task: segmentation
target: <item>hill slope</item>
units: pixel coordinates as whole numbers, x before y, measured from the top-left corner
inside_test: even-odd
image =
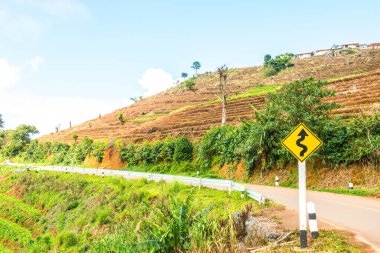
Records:
[[[151,97],[139,101],[130,106],[115,111],[100,118],[93,119],[68,129],[52,134],[41,137],[41,141],[56,141],[73,142],[72,135],[77,134],[81,139],[85,136],[95,139],[108,140],[123,139],[129,142],[139,143],[148,140],[162,139],[168,136],[176,136],[180,134],[185,134],[191,137],[199,137],[212,126],[220,124],[221,106],[217,99],[218,89],[218,77],[216,73],[200,74],[195,80],[195,91],[186,91],[179,86]],[[344,106],[334,112],[346,116],[355,116],[361,113],[370,113],[379,109],[380,102],[380,50],[362,50],[355,54],[343,55],[335,57],[319,56],[303,59],[294,60],[294,67],[288,69],[273,77],[264,78],[262,67],[252,67],[229,70],[228,89],[230,98],[227,108],[228,123],[237,124],[243,119],[252,118],[252,106],[259,109],[265,100],[266,93],[274,91],[280,85],[294,81],[312,77],[323,80],[329,80],[330,88],[337,91],[336,97],[331,99]],[[118,119],[121,112],[126,122],[123,126]]]

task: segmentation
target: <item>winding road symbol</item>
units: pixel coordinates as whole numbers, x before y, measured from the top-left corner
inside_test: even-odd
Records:
[[[300,156],[303,157],[305,153],[308,149],[307,146],[303,145],[301,142],[305,140],[306,136],[308,136],[308,135],[304,129],[303,129],[299,132],[298,136],[300,136],[300,138],[296,141],[296,145],[301,148],[303,149],[300,152]]]
[[[301,123],[291,131],[281,142],[284,147],[295,157],[300,161],[303,162],[319,148],[324,144],[305,124]]]

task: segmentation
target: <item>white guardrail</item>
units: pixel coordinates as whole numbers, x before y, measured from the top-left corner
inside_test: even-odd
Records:
[[[257,201],[261,204],[265,204],[265,197],[259,193],[246,189],[244,185],[237,183],[231,180],[212,179],[206,178],[200,178],[184,176],[164,174],[141,172],[128,171],[114,170],[104,169],[88,168],[84,168],[68,166],[35,166],[32,164],[22,164],[6,162],[4,164],[13,166],[28,167],[28,169],[22,169],[17,171],[35,170],[38,171],[50,171],[71,173],[84,174],[88,174],[100,176],[121,176],[127,179],[132,179],[145,178],[149,180],[158,182],[161,181],[176,182],[180,182],[189,185],[198,186],[199,188],[203,186],[206,187],[213,188],[221,190],[228,189],[229,193],[233,190],[242,192],[246,192],[249,197]]]

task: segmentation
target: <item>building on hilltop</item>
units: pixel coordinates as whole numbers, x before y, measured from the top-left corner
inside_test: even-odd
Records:
[[[347,44],[343,44],[340,46],[344,49],[351,48],[360,48],[360,44],[358,43],[351,43]]]
[[[351,43],[338,45],[334,44],[331,49],[321,49],[311,52],[300,53],[295,55],[294,58],[298,59],[307,58],[314,56],[326,55],[327,54],[331,52],[334,56],[336,50],[349,49],[380,49],[380,42],[376,42],[378,43],[365,44],[355,43]]]
[[[324,55],[330,52],[330,49],[318,49],[320,50],[316,50],[314,53],[315,56]]]
[[[380,42],[376,42],[378,43],[374,43],[368,44],[368,48],[373,49],[379,49],[380,47]]]
[[[308,58],[313,56],[315,54],[312,52],[308,52],[306,53],[301,53],[297,54],[295,58],[300,58],[300,59],[304,58]]]

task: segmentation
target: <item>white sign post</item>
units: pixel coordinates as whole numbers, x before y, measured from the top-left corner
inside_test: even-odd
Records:
[[[307,246],[307,218],[306,197],[306,161],[302,162],[298,161],[298,165],[299,187],[299,214],[300,236],[300,247],[302,248],[306,248]]]

